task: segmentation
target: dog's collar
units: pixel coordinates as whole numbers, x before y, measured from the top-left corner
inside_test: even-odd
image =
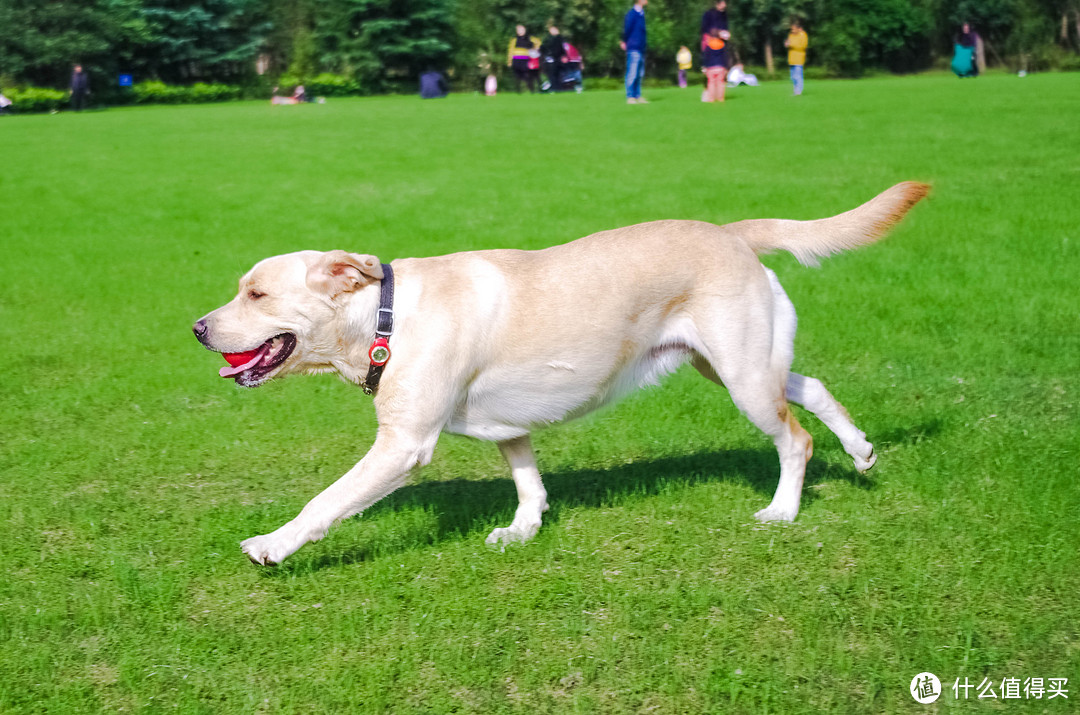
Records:
[[[365,394],[371,395],[376,392],[382,375],[383,369],[391,354],[389,349],[388,340],[393,331],[394,316],[393,311],[394,278],[392,267],[388,264],[381,264],[383,275],[380,290],[380,301],[377,313],[376,336],[369,349],[368,354],[370,363],[368,372],[360,386]]]

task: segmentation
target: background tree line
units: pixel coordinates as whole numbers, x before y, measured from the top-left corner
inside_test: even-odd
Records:
[[[325,71],[349,77],[367,92],[385,91],[412,80],[428,66],[451,70],[460,87],[479,80],[487,63],[500,72],[514,25],[523,23],[538,37],[554,22],[584,55],[588,75],[619,75],[624,58],[617,44],[627,0],[0,0],[0,86],[20,83],[64,88],[74,62],[85,64],[100,85],[113,84],[118,73],[175,84],[206,81],[248,85],[270,82],[282,74],[303,80]],[[1080,0],[730,0],[729,8],[735,53],[744,63],[761,66],[783,56],[782,44],[791,17],[800,17],[811,36],[810,62],[837,76],[856,76],[872,68],[905,73],[927,68],[949,53],[960,22],[970,21],[984,38],[990,63],[1034,70],[1055,67],[1080,69]],[[710,0],[651,0],[648,10],[651,77],[673,72],[675,50],[684,43],[696,51],[699,18]],[[261,79],[255,68],[258,62],[266,73]]]

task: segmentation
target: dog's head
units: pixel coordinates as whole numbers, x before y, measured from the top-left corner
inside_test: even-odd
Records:
[[[383,272],[380,262],[375,256],[348,253],[340,250],[328,252],[306,251],[269,258],[258,263],[240,279],[238,294],[230,302],[201,318],[193,327],[196,337],[208,349],[224,354],[229,366],[221,368],[220,376],[233,378],[240,386],[255,387],[276,376],[297,372],[323,372],[337,369],[349,359],[346,335],[357,332],[355,322],[369,313],[373,322]]]

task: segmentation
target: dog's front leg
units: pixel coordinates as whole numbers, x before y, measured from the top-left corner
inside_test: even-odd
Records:
[[[242,549],[254,563],[265,565],[280,563],[307,543],[321,539],[335,522],[359,513],[404,484],[407,474],[413,467],[430,462],[438,433],[426,439],[419,439],[381,430],[372,448],[358,464],[308,503],[296,517],[272,533],[247,539],[241,543]]]
[[[525,435],[518,438],[497,443],[511,470],[512,475],[518,495],[519,503],[511,526],[494,529],[486,539],[486,544],[504,547],[508,544],[515,542],[526,542],[533,538],[541,526],[542,514],[548,510],[547,495],[538,470],[529,435]]]

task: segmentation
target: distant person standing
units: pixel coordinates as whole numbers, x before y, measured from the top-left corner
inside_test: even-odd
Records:
[[[71,106],[74,111],[80,111],[86,108],[88,95],[90,95],[88,77],[80,64],[76,64],[73,69],[70,86],[70,92]]]
[[[972,29],[970,23],[963,23],[961,30],[954,43],[954,53],[951,65],[952,70],[961,78],[978,76],[978,65],[976,59],[976,51],[978,36]]]
[[[706,87],[702,97],[703,102],[724,102],[728,57],[727,44],[730,39],[726,0],[719,0],[703,14],[701,22],[701,39],[702,61],[706,77]]]
[[[788,48],[788,60],[790,75],[793,85],[793,92],[796,97],[802,94],[804,83],[804,77],[803,73],[808,45],[808,36],[798,19],[792,21],[789,34],[784,43],[785,47]]]
[[[559,91],[561,87],[561,74],[562,65],[566,60],[566,52],[563,39],[557,27],[553,26],[549,28],[549,34],[541,44],[540,49],[544,70],[548,80],[541,88],[542,90]]]
[[[525,26],[518,24],[516,28],[516,35],[510,42],[508,53],[508,66],[513,70],[516,91],[520,94],[522,81],[526,83],[531,93],[535,92],[534,77],[530,70],[530,53],[535,51],[539,44],[538,40],[527,35]]]
[[[627,104],[645,104],[649,102],[641,96],[641,87],[644,74],[644,65],[647,46],[646,21],[644,9],[649,0],[637,0],[624,18],[624,28],[621,37],[620,46],[626,53],[626,72],[625,77]]]
[[[687,71],[692,68],[693,58],[690,50],[685,46],[681,46],[676,56],[676,60],[678,68],[678,86],[685,89],[688,85],[687,78]]]

